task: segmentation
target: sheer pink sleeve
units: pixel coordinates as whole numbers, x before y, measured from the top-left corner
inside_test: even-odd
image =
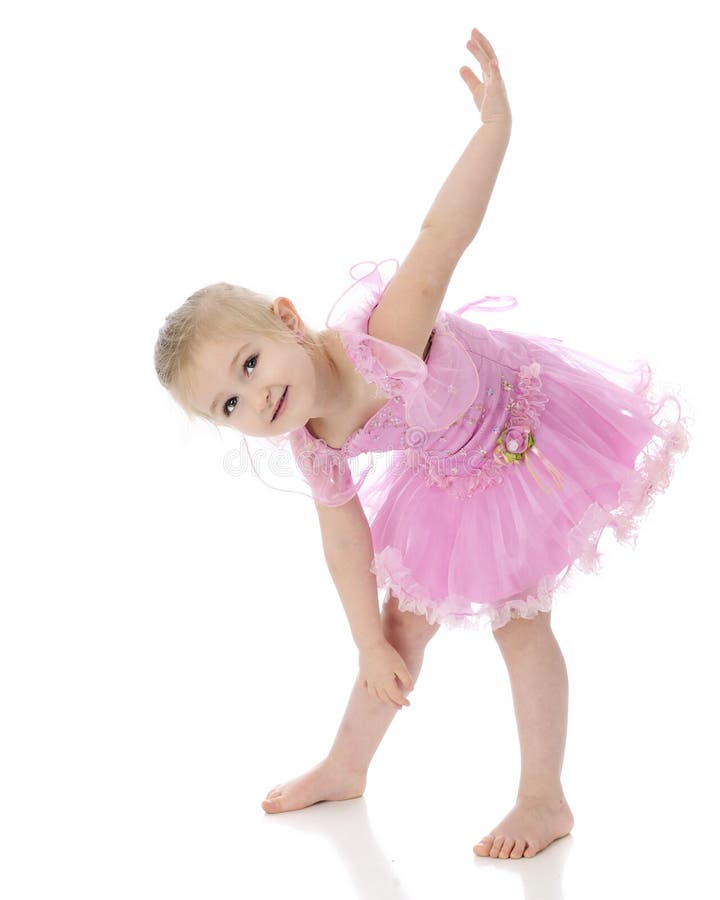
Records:
[[[222,463],[227,473],[237,477],[251,474],[267,486],[279,491],[298,494],[327,505],[340,505],[346,502],[358,491],[372,465],[372,461],[363,468],[357,459],[348,459],[345,454],[315,439],[301,428],[283,435],[272,437],[261,437],[244,434],[240,436],[239,446],[226,452]],[[353,475],[358,469],[362,470],[358,476]]]
[[[393,262],[397,271],[398,261],[393,259],[379,263],[365,262],[356,264],[350,271],[356,282],[336,301],[327,317],[326,325],[340,332],[345,349],[357,369],[369,383],[375,383],[380,391],[390,397],[400,396],[404,403],[408,426],[434,431],[445,429],[461,416],[474,400],[479,387],[478,374],[472,359],[444,322],[444,314],[440,312],[433,331],[431,368],[416,353],[368,334],[368,324],[373,311],[395,273],[387,271],[386,263]]]
[[[406,422],[410,427],[421,428],[429,432],[446,429],[467,410],[474,400],[479,388],[478,373],[467,351],[442,322],[437,321],[431,349],[433,363],[430,368],[416,353],[366,334],[343,332],[342,339],[345,349],[366,381],[376,384],[380,391],[390,397],[399,397],[404,401]]]
[[[353,476],[354,460],[348,458],[344,452],[331,447],[324,442],[314,439],[302,428],[292,433],[291,438],[294,457],[299,468],[311,489],[313,499],[317,502],[330,506],[342,505],[356,494],[367,473],[363,472],[357,481]]]

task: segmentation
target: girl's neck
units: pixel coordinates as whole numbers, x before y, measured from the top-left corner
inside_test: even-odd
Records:
[[[313,418],[322,428],[325,421],[333,421],[340,417],[355,405],[363,385],[358,384],[358,374],[344,350],[339,332],[332,330],[319,332],[318,337],[329,359],[321,359],[322,371],[318,373],[322,386],[321,408]]]

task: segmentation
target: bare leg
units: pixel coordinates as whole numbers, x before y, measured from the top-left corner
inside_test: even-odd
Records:
[[[562,789],[560,778],[567,732],[568,692],[567,671],[562,653],[550,626],[550,612],[539,614],[531,619],[514,619],[493,633],[501,650],[510,678],[521,753],[521,770],[516,806],[475,848],[476,855],[500,858],[516,858],[533,856],[554,840],[568,833],[573,825],[573,818]]]
[[[370,696],[367,690],[356,680],[347,707],[329,756],[347,770],[365,775],[379,744],[399,710]],[[425,618],[412,613],[397,613],[393,611],[388,615],[386,606],[383,611],[383,624],[385,637],[398,651],[403,658],[415,683],[421,669],[427,644],[439,626],[430,626]]]
[[[327,757],[307,773],[270,791],[261,805],[266,812],[280,812],[302,808],[322,800],[342,800],[361,796],[365,789],[367,772],[371,761],[382,739],[399,710],[372,697],[356,678],[345,712],[332,747]],[[440,627],[430,625],[424,616],[399,611],[396,598],[392,594],[383,607],[382,618],[384,635],[402,656],[415,683],[420,672],[427,644]]]

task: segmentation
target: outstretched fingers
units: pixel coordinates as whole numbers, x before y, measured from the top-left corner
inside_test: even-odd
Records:
[[[498,60],[494,50],[488,39],[477,30],[473,28],[471,37],[466,46],[480,64],[482,72],[482,81],[470,67],[464,66],[460,69],[460,74],[473,95],[473,99],[480,112],[484,124],[490,121],[500,121],[510,123],[511,115],[502,76],[500,72]]]
[[[475,27],[472,31],[471,40],[467,43],[472,52],[476,53],[483,64],[483,68],[491,69],[498,66],[497,56],[488,39],[480,32]]]
[[[484,80],[491,78],[498,69],[498,63],[497,58],[488,40],[475,29],[473,29],[473,35],[466,45],[467,47],[480,64]],[[465,77],[464,73],[471,73],[475,83],[481,83],[467,66],[462,68],[461,73]]]

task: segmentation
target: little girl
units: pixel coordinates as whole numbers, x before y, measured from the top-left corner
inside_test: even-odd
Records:
[[[452,272],[479,229],[509,140],[512,117],[495,53],[487,39],[475,29],[467,46],[482,67],[482,81],[466,66],[459,70],[480,112],[482,124],[441,189],[406,260],[392,274],[375,264],[353,267],[354,283],[329,312],[324,332],[309,329],[288,297],[270,298],[224,282],[200,290],[167,318],[154,348],[157,376],[190,418],[197,417],[241,431],[244,443],[292,451],[282,478],[296,481],[315,502],[327,564],[344,606],[359,653],[359,674],[328,757],[308,772],[271,790],[262,805],[268,814],[300,809],[320,801],[356,798],[364,793],[368,766],[396,711],[406,705],[421,669],[425,647],[438,628],[489,624],[509,671],[521,750],[519,787],[514,807],[474,848],[478,856],[529,858],[572,829],[573,818],[561,785],[568,696],[566,665],[550,625],[552,599],[572,569],[598,571],[598,539],[609,526],[620,541],[634,543],[638,523],[657,493],[667,488],[677,454],[687,451],[689,436],[678,398],[667,391],[660,398],[647,362],[631,372],[616,369],[554,339],[491,329],[462,317],[464,310],[506,298],[486,297],[452,313],[440,310]],[[350,467],[363,453],[370,462],[354,473]],[[674,421],[663,412],[667,402],[676,407]],[[391,464],[370,475],[379,457]],[[381,612],[376,591],[388,588]]]

